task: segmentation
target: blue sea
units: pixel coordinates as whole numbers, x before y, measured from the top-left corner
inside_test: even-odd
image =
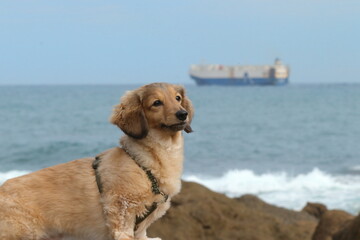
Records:
[[[331,209],[338,208],[357,214],[360,210],[360,85],[342,84],[324,85],[291,85],[284,87],[200,87],[192,85],[186,86],[187,92],[195,107],[196,111],[192,126],[195,132],[185,135],[185,159],[184,179],[201,183],[213,190],[234,197],[248,193],[255,194],[267,202],[283,207],[299,210],[309,201],[325,203]],[[135,85],[92,86],[72,86],[0,86],[0,184],[9,178],[28,173],[46,167],[83,157],[92,156],[117,145],[122,132],[108,121],[113,106],[118,103],[125,91],[139,87]]]

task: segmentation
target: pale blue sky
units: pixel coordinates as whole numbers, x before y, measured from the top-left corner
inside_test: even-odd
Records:
[[[295,83],[311,83],[360,82],[360,0],[300,0],[193,0],[171,1],[167,0],[127,1],[61,0],[63,1],[1,0],[0,8],[0,84],[88,84],[145,83],[157,81],[163,81],[187,84],[192,82],[187,73],[190,64],[202,62],[228,64],[270,64],[277,56],[291,66],[290,82]]]

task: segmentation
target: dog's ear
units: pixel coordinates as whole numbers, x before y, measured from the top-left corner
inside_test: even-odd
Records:
[[[182,95],[182,102],[181,104],[185,109],[188,113],[188,123],[185,127],[184,131],[187,133],[189,133],[193,132],[191,125],[190,125],[194,115],[194,109],[192,103],[188,97],[186,95],[185,90],[182,86],[180,92]]]
[[[129,136],[134,138],[139,139],[146,137],[148,133],[148,125],[142,106],[141,102],[140,97],[135,91],[128,91],[121,99],[120,104],[116,105],[110,118],[110,122],[118,126],[123,132]]]

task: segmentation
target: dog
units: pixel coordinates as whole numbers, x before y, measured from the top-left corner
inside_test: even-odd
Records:
[[[169,208],[171,198],[179,192],[181,187],[181,177],[183,165],[183,141],[182,130],[188,133],[192,132],[191,123],[194,112],[191,102],[185,94],[185,90],[182,86],[165,83],[153,83],[125,93],[121,99],[120,104],[116,105],[110,118],[110,122],[116,125],[125,133],[120,140],[120,146],[104,151],[95,157],[80,159],[47,168],[16,178],[6,181],[0,188],[0,240],[48,240],[53,239],[100,240],[158,240],[161,238],[148,238],[146,232],[150,224],[164,215]]]

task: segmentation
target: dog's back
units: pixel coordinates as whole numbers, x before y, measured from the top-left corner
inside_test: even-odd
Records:
[[[75,234],[83,229],[89,234],[89,239],[105,239],[106,231],[100,198],[97,187],[95,182],[94,171],[91,166],[94,158],[85,158],[43,169],[33,173],[9,180],[0,187],[0,240],[39,239],[52,235],[56,235],[64,228],[71,234]],[[43,237],[45,231],[48,236]],[[46,230],[44,223],[46,222]]]

